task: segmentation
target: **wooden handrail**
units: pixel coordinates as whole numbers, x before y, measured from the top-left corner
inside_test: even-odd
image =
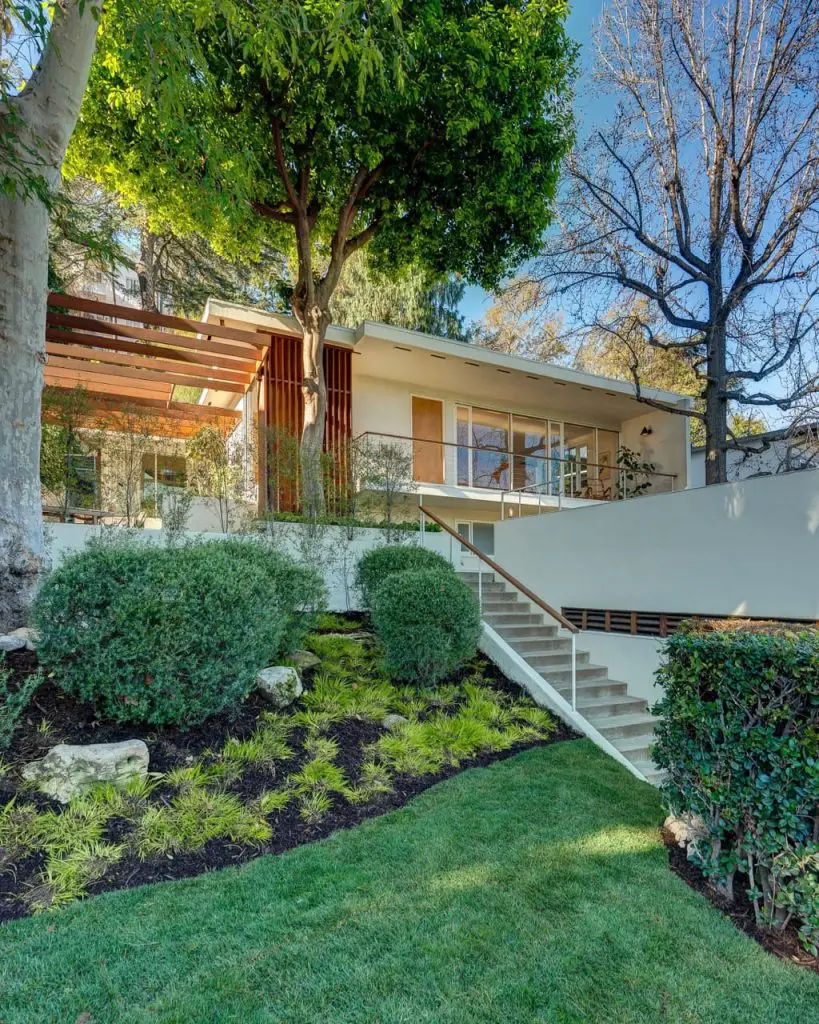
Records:
[[[495,572],[516,588],[534,604],[558,622],[562,627],[575,634],[581,632],[578,628],[559,612],[540,598],[531,590],[505,570],[497,563],[482,552],[469,541],[456,532],[435,514],[419,504],[420,511],[484,562]]]

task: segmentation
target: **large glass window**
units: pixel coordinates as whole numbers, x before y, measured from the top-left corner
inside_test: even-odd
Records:
[[[69,453],[66,457],[68,462],[67,483],[67,506],[73,508],[99,508],[99,478],[96,454],[89,454]]]
[[[617,487],[619,475],[616,463],[619,436],[617,432],[608,430],[598,429],[597,434],[597,467],[594,474],[595,482],[593,497],[603,500],[610,500],[617,497]]]
[[[546,483],[548,466],[546,444],[546,435],[547,425],[545,421],[515,415],[512,419],[513,429],[513,488],[543,489]]]
[[[509,415],[484,409],[473,408],[471,426],[472,450],[472,485],[476,487],[499,489],[508,489],[510,485],[509,432]]]
[[[171,490],[185,487],[185,457],[151,454],[143,456],[143,501],[157,504],[162,495]]]
[[[595,453],[595,429],[566,422],[564,426],[564,494],[573,497],[590,497],[589,488],[589,464],[596,462]]]

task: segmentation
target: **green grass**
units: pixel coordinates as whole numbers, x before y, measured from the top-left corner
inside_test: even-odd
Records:
[[[655,828],[661,813],[657,795],[584,740],[529,751],[485,769],[472,769],[428,791],[399,811],[278,857],[263,857],[245,866],[182,881],[101,896],[49,917],[28,919],[0,928],[0,1018],[5,1024],[92,1019],[97,1023],[240,1024],[483,1024],[673,1022],[808,1024],[817,1020],[819,977],[772,958],[669,872]]]

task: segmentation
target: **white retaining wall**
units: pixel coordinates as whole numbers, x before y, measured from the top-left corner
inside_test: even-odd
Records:
[[[340,527],[325,527],[320,534],[320,538],[309,552],[304,525],[274,522],[269,524],[270,533],[276,545],[302,562],[308,560],[321,567],[328,592],[328,608],[334,611],[354,610],[360,607],[359,596],[354,586],[355,568],[358,560],[367,550],[386,544],[385,530],[355,528],[351,541],[347,539],[347,531]],[[82,549],[90,537],[100,535],[104,530],[115,535],[124,532],[121,527],[99,527],[75,524],[50,523],[45,526],[52,563],[55,567],[66,554]],[[450,558],[450,546],[448,534],[425,532],[424,545]],[[165,537],[162,530],[146,528],[129,532],[138,542],[163,544]],[[186,537],[207,540],[218,539],[227,535],[212,532],[202,533],[187,531]],[[402,534],[404,543],[420,543],[420,533]]]
[[[553,606],[819,620],[819,469],[696,489],[506,521],[495,526],[495,560]],[[613,677],[627,681],[635,694],[653,698],[652,681],[659,646],[656,641],[587,631],[579,637],[579,647],[591,651],[592,661],[608,665]]]

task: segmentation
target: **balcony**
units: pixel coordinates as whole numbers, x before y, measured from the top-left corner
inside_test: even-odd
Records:
[[[405,479],[423,492],[433,488],[463,491],[466,498],[474,491],[498,497],[502,505],[515,504],[528,507],[561,507],[564,501],[573,505],[585,501],[597,502],[626,500],[644,495],[670,492],[676,490],[676,475],[650,470],[620,447],[610,462],[593,462],[575,452],[567,458],[560,449],[549,455],[516,452],[504,447],[487,444],[475,445],[368,431],[355,440],[362,450],[391,452],[393,464],[402,463]]]

